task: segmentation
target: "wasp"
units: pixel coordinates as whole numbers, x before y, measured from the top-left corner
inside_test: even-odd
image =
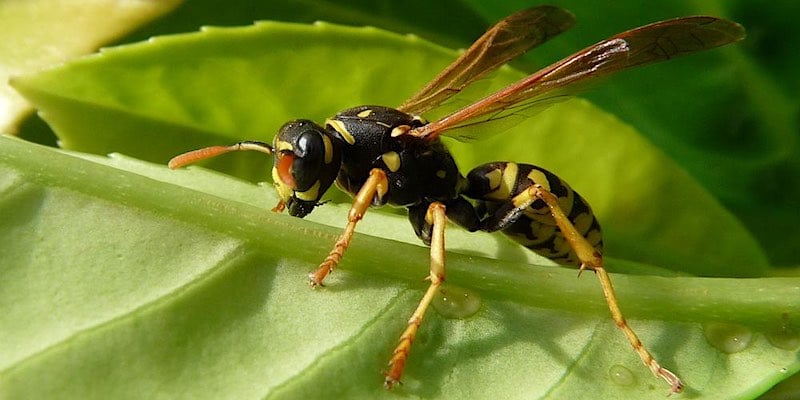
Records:
[[[618,304],[610,277],[603,265],[601,228],[587,201],[556,175],[538,166],[504,161],[482,164],[463,175],[439,136],[448,135],[461,140],[479,138],[483,133],[475,128],[497,121],[515,121],[536,105],[553,102],[576,91],[582,84],[623,70],[733,43],[744,38],[744,28],[733,22],[711,16],[691,16],[662,21],[620,33],[588,47],[475,102],[428,123],[422,115],[443,105],[472,83],[511,60],[572,27],[575,20],[571,12],[555,6],[540,6],[522,10],[496,23],[427,85],[397,108],[366,105],[343,110],[321,125],[306,119],[291,120],[279,129],[272,144],[248,140],[229,146],[214,146],[185,153],[170,160],[170,169],[233,151],[256,150],[273,156],[272,178],[280,200],[274,210],[302,218],[322,204],[321,199],[333,183],[354,197],[344,230],[318,268],[308,276],[311,287],[321,287],[327,275],[337,266],[351,242],[356,226],[370,206],[394,205],[405,208],[416,235],[430,248],[429,286],[412,314],[390,359],[383,383],[388,389],[399,383],[414,340],[427,309],[445,279],[445,230],[448,220],[470,231],[500,231],[535,252],[557,262],[596,272],[613,320],[652,373],[670,384],[670,394],[682,391],[684,385],[678,376],[658,363],[625,320]]]

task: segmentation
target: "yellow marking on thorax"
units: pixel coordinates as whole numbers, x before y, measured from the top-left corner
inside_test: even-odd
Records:
[[[334,119],[327,119],[325,123],[332,128],[341,135],[348,144],[353,145],[356,141],[354,137],[347,129],[345,125],[342,121]]]
[[[411,130],[411,126],[407,125],[400,125],[393,128],[390,135],[392,137],[398,137],[405,134],[410,130]]]
[[[322,135],[325,150],[324,161],[325,164],[329,164],[332,162],[333,156],[333,146],[330,138],[328,135]]]
[[[366,118],[370,116],[372,114],[373,110],[371,109],[367,109],[358,113],[357,116],[360,118]]]
[[[383,161],[392,173],[398,171],[401,165],[401,161],[398,153],[393,151],[384,153],[381,157]]]

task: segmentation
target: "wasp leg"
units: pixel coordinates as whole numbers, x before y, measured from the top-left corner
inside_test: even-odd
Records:
[[[661,378],[671,385],[671,393],[680,393],[683,389],[683,383],[675,374],[661,366],[648,351],[633,330],[628,324],[621,311],[609,276],[603,265],[602,255],[579,233],[560,207],[555,196],[538,184],[534,184],[525,191],[513,198],[515,205],[530,204],[537,199],[543,200],[548,206],[560,230],[577,255],[581,263],[580,270],[589,269],[595,271],[601,285],[611,315],[618,328],[623,332],[634,349],[644,363],[656,376]]]
[[[448,220],[458,225],[471,232],[481,229],[481,221],[473,205],[463,198],[458,198],[444,203],[446,210],[446,215]],[[407,207],[409,220],[418,238],[427,246],[431,246],[432,225],[425,220],[431,203],[426,202]]]
[[[389,369],[385,376],[384,386],[388,389],[399,383],[413,342],[426,311],[434,297],[438,289],[445,280],[445,254],[444,235],[447,218],[444,204],[437,202],[432,202],[428,208],[425,219],[427,224],[432,225],[430,248],[430,271],[429,275],[430,285],[421,300],[408,322],[408,326],[402,334],[389,363]]]
[[[321,286],[325,278],[340,261],[344,253],[349,246],[357,223],[362,219],[366,211],[376,196],[379,198],[386,194],[388,187],[388,182],[387,177],[384,171],[378,168],[375,168],[370,171],[369,177],[354,198],[351,208],[348,214],[348,222],[344,231],[337,240],[333,248],[325,259],[316,270],[308,275],[309,279],[309,283],[311,287]]]

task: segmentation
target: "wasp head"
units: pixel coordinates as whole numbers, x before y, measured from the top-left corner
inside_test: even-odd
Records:
[[[272,172],[275,187],[281,199],[281,203],[278,208],[286,207],[290,215],[302,218],[313,210],[319,203],[321,197],[331,185],[338,174],[341,163],[341,152],[336,141],[324,128],[309,120],[295,120],[287,123],[281,127],[274,140],[274,165]]]

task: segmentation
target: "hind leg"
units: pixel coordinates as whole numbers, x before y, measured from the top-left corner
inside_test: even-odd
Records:
[[[589,269],[594,271],[600,283],[613,320],[617,326],[624,334],[633,348],[647,367],[657,376],[665,380],[671,387],[671,393],[680,393],[683,389],[683,383],[674,373],[664,368],[659,364],[645,347],[634,331],[628,324],[619,307],[615,292],[609,275],[603,266],[603,258],[600,252],[591,245],[578,231],[560,207],[556,196],[551,193],[538,184],[534,184],[520,194],[514,197],[511,201],[517,206],[522,206],[526,204],[532,204],[535,200],[540,199],[546,203],[549,208],[554,219],[570,246],[575,252],[580,262],[580,270]]]

